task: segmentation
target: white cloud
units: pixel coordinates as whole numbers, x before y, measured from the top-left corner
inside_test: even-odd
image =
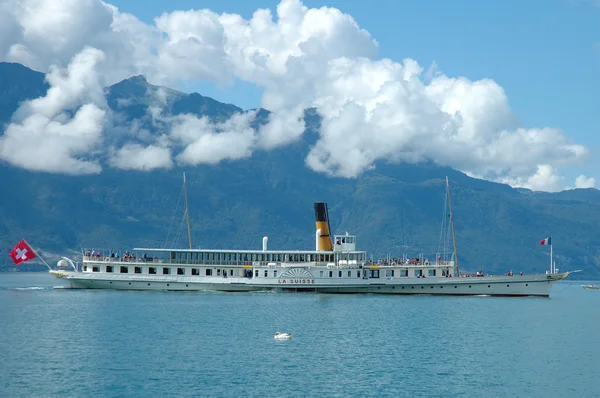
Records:
[[[465,77],[447,77],[435,63],[426,71],[414,60],[377,59],[378,42],[349,15],[334,8],[308,8],[299,0],[281,0],[274,15],[270,10],[259,9],[247,20],[236,14],[218,14],[208,10],[175,11],[158,16],[152,24],[146,24],[108,4],[97,0],[5,0],[0,6],[0,60],[22,62],[31,67],[51,73],[51,78],[60,80],[59,68],[63,68],[86,46],[93,46],[104,54],[105,61],[95,65],[89,77],[70,74],[70,79],[91,92],[86,94],[86,104],[105,109],[98,85],[109,84],[133,75],[143,74],[156,84],[173,84],[181,80],[209,80],[222,84],[239,79],[256,84],[265,89],[261,105],[275,112],[269,116],[269,124],[256,131],[250,127],[254,113],[245,113],[218,124],[187,114],[173,119],[162,115],[160,106],[152,105],[152,118],[162,130],[159,138],[132,136],[130,141],[115,152],[109,163],[114,167],[138,168],[171,167],[171,155],[178,163],[195,164],[247,158],[257,149],[271,149],[291,143],[301,136],[305,125],[299,118],[305,108],[314,107],[323,118],[318,140],[305,161],[315,171],[346,177],[356,177],[380,160],[413,162],[427,160],[454,167],[471,175],[533,189],[557,190],[562,180],[560,167],[585,161],[589,155],[588,148],[573,142],[559,130],[544,126],[533,128],[521,126],[510,107],[505,91],[491,79],[472,81]],[[13,139],[17,127],[31,130],[35,115],[60,123],[64,117],[60,109],[72,107],[78,102],[77,88],[52,83],[52,87],[62,87],[22,107],[17,122],[5,132],[4,147]],[[77,162],[82,151],[73,149],[61,155]],[[131,153],[141,154],[138,164],[127,162]],[[81,159],[86,162],[99,167],[97,158]],[[88,145],[93,146],[100,138],[98,132]],[[68,140],[62,144],[66,148],[72,147]],[[62,143],[59,133],[53,139]]]
[[[267,122],[259,128],[259,147],[269,150],[296,141],[303,133],[305,129],[305,123],[303,118],[305,110],[301,107],[297,107],[293,109],[280,109],[279,111],[269,114]]]
[[[537,165],[536,170],[532,175],[524,177],[507,177],[501,180],[501,182],[506,183],[514,187],[528,188],[534,191],[547,191],[552,192],[559,191],[561,187],[562,179],[557,173],[557,171],[551,166],[547,164],[540,164],[542,165]]]
[[[155,20],[157,28],[166,35],[166,40],[159,45],[158,54],[158,62],[163,72],[170,76],[179,76],[183,79],[207,79],[215,81],[225,82],[231,79],[230,65],[225,59],[225,39],[224,28],[219,20],[218,15],[209,10],[193,10],[189,11],[175,11],[169,14],[165,13]]]
[[[219,123],[213,123],[206,117],[199,118],[190,114],[180,115],[174,118],[173,127],[170,133],[171,137],[183,144],[185,148],[177,157],[178,162],[191,165],[206,164],[215,164],[223,160],[236,160],[249,157],[256,142],[255,130],[250,125],[255,116],[255,112],[251,111],[235,115],[225,122]]]
[[[66,71],[53,67],[46,78],[50,86],[45,96],[23,103],[14,115],[14,121],[9,124],[0,140],[0,158],[16,166],[32,170],[72,174],[98,173],[102,170],[98,161],[90,156],[101,138],[103,126],[106,121],[106,112],[103,108],[104,100],[102,93],[102,87],[95,75],[95,66],[103,61],[104,55],[101,51],[91,48],[86,48],[76,55]]]
[[[109,163],[114,167],[122,169],[128,169],[148,171],[159,168],[170,168],[174,165],[171,159],[171,153],[169,148],[152,145],[145,147],[141,145],[130,143],[121,148],[110,158]]]
[[[591,177],[587,177],[584,175],[580,175],[576,178],[575,183],[575,187],[578,188],[594,188],[596,182],[595,178]]]

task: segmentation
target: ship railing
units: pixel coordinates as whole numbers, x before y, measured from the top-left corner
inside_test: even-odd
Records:
[[[286,262],[262,261],[234,261],[212,260],[183,260],[157,258],[131,257],[125,257],[87,256],[83,255],[84,262],[111,263],[124,263],[146,265],[154,264],[180,266],[189,266],[242,267],[266,267],[270,268],[285,267],[327,266],[335,266],[335,263],[325,262],[290,261]],[[349,265],[348,267],[353,266],[357,265]]]

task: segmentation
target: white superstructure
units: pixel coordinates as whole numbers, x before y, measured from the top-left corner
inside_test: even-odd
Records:
[[[240,292],[266,290],[302,292],[463,295],[520,296],[549,296],[552,283],[568,276],[569,272],[522,275],[486,275],[482,272],[460,276],[454,239],[454,251],[413,257],[389,258],[375,262],[367,260],[367,252],[356,250],[356,236],[347,233],[330,237],[329,217],[326,203],[314,203],[316,225],[315,250],[268,250],[268,237],[262,239],[262,250],[219,250],[191,249],[183,249],[136,248],[131,252],[120,253],[111,250],[83,251],[83,262],[79,266],[67,258],[59,261],[58,270],[49,271],[69,284],[70,288],[191,291],[210,290]]]

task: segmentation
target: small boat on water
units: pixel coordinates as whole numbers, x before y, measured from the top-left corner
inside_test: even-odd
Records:
[[[292,335],[289,333],[284,333],[277,331],[274,337],[274,339],[279,340],[288,340],[292,338]]]
[[[586,285],[582,285],[580,286],[584,289],[591,290],[600,290],[600,287],[599,287],[594,284],[588,284]]]
[[[315,250],[271,250],[267,248],[268,237],[263,237],[262,250],[195,249],[192,245],[184,176],[184,189],[189,245],[188,249],[150,248],[135,248],[131,253],[111,250],[82,250],[83,261],[79,264],[66,257],[59,261],[56,271],[51,269],[50,273],[66,282],[70,288],[143,290],[248,292],[255,291],[341,293],[339,294],[368,293],[405,295],[414,294],[438,295],[531,296],[549,297],[552,284],[569,276],[570,272],[559,272],[553,267],[546,274],[514,274],[510,271],[504,275],[489,275],[482,272],[462,274],[459,269],[448,179],[446,177],[446,192],[441,242],[445,244],[434,253],[369,260],[366,251],[357,250],[357,237],[348,233],[331,236],[327,203],[314,202],[315,220]]]

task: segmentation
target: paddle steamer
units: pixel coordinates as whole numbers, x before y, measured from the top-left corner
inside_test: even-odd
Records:
[[[481,272],[470,275],[460,273],[457,255],[448,182],[446,178],[447,200],[453,247],[452,251],[436,253],[429,258],[424,255],[413,257],[389,258],[375,262],[368,259],[365,251],[356,250],[357,236],[347,233],[331,237],[327,204],[320,202],[314,204],[316,226],[314,250],[269,250],[267,236],[262,238],[262,250],[210,250],[193,248],[188,218],[189,249],[134,248],[132,252],[121,253],[110,250],[83,251],[83,261],[78,264],[64,256],[51,273],[65,281],[69,288],[189,291],[210,290],[232,292],[244,292],[268,290],[286,292],[413,294],[515,296],[536,296],[549,297],[552,284],[556,281],[567,277],[569,273],[548,272],[543,274],[513,275],[512,271],[504,275],[487,275]],[[188,212],[186,194],[186,217]]]

